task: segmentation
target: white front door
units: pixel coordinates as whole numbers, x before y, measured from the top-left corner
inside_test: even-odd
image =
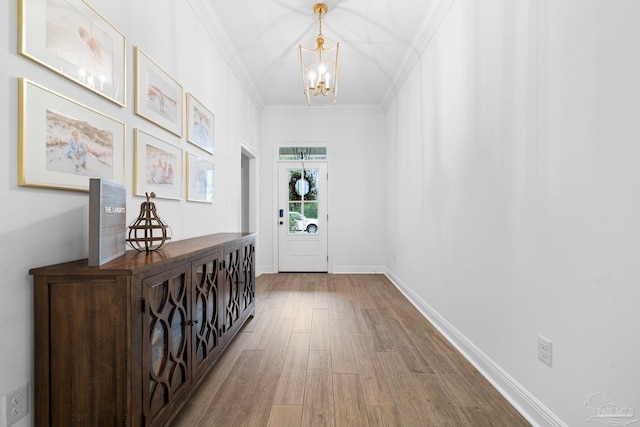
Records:
[[[280,162],[279,167],[278,183],[279,193],[278,201],[279,243],[279,272],[328,272],[327,191],[327,162]]]

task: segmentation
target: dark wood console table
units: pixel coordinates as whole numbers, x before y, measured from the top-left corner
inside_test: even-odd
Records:
[[[35,426],[161,426],[169,423],[186,402],[194,388],[255,309],[255,234],[223,233],[172,242],[160,251],[147,254],[132,251],[99,267],[88,267],[86,259],[29,270],[34,277],[34,303],[35,371],[34,386]]]

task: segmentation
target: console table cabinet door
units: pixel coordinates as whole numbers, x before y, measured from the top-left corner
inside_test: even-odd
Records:
[[[223,302],[225,309],[223,332],[225,337],[234,335],[240,327],[242,323],[241,297],[242,293],[241,280],[242,274],[241,270],[242,264],[240,260],[241,254],[241,245],[235,245],[224,251],[224,281]]]
[[[241,279],[242,293],[242,304],[241,309],[243,318],[248,316],[255,306],[255,273],[254,269],[255,263],[255,245],[254,241],[250,241],[243,244],[241,249],[242,265],[242,275]]]
[[[197,260],[192,263],[192,305],[194,321],[191,338],[192,348],[192,366],[195,378],[200,377],[203,371],[207,369],[223,348],[222,331],[223,315],[219,314],[224,312],[223,293],[224,272],[222,268],[223,255],[221,251]]]
[[[224,331],[224,336],[234,336],[245,322],[249,316],[253,314],[255,307],[255,271],[254,273],[255,244],[253,240],[228,248],[224,253],[224,270],[225,274],[223,298],[225,312],[223,329]]]
[[[146,381],[143,377],[144,412],[146,423],[162,425],[164,419],[172,413],[169,409],[188,391],[191,380],[190,363],[190,330],[193,319],[189,318],[190,308],[189,292],[191,272],[190,265],[184,265],[143,280],[144,304],[145,308],[143,324],[147,334],[143,339],[143,354],[145,362]]]

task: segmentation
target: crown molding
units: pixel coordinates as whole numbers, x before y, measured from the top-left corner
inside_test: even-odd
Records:
[[[218,48],[230,69],[237,78],[247,94],[259,111],[264,108],[264,103],[250,77],[243,63],[239,61],[233,53],[234,49],[230,39],[223,28],[224,28],[211,6],[206,0],[186,0],[191,7],[205,30],[209,35],[214,43]]]
[[[422,24],[415,37],[410,50],[403,61],[388,90],[383,99],[381,106],[386,112],[395,98],[431,41],[455,0],[437,0],[434,7],[428,11]]]

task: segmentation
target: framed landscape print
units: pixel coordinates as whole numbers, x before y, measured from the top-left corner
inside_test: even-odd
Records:
[[[135,129],[134,142],[134,195],[143,196],[147,193],[154,192],[158,198],[174,199],[178,200],[182,199],[182,167],[183,161],[181,149],[138,129]]]
[[[124,185],[125,124],[106,115],[21,77],[19,81],[19,148],[18,185],[65,189],[83,191],[89,191],[90,178],[101,178]]]
[[[213,203],[213,177],[214,167],[213,163],[188,152],[187,169],[187,200],[191,201],[200,202]]]
[[[180,137],[183,133],[183,87],[139,48],[135,46],[134,50],[135,70],[135,113],[160,126]]]
[[[191,94],[187,92],[187,141],[195,145],[212,154],[213,154],[215,119],[214,114],[210,111]]]
[[[126,45],[125,36],[97,12],[82,0],[19,0],[19,42],[18,53],[54,71],[121,106],[126,106],[126,62],[125,57]]]

